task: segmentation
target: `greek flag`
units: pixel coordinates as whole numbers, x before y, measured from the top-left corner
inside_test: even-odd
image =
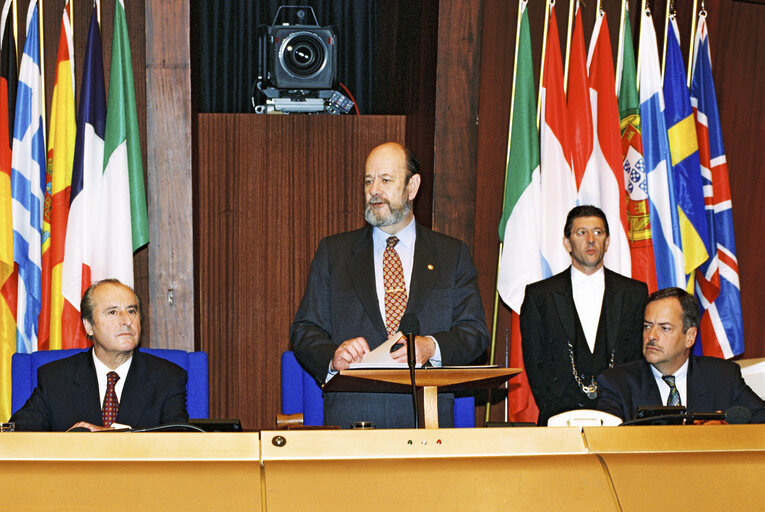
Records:
[[[43,204],[43,185],[45,181],[45,147],[42,109],[40,53],[39,21],[37,1],[29,5],[26,19],[27,33],[19,73],[12,150],[11,192],[12,198],[14,251],[14,259],[18,266],[17,339],[17,352],[28,353],[37,350],[37,326],[41,303],[41,260]]]

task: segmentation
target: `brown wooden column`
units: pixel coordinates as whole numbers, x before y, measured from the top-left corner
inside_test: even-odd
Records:
[[[150,227],[149,264],[149,301],[151,340],[151,347],[194,350],[194,290],[192,172],[191,84],[190,79],[190,6],[188,0],[165,0],[145,3],[146,69],[147,186],[147,197]]]
[[[475,225],[475,204],[478,104],[481,44],[480,31],[483,2],[463,1],[440,2],[438,17],[438,54],[437,58],[434,145],[433,212],[433,228],[464,240],[473,248]]]

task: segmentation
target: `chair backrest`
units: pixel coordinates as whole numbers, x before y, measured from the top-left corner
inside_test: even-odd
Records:
[[[296,359],[293,351],[285,351],[281,358],[281,413],[286,414],[304,413],[304,425],[316,426],[323,424],[323,401],[322,392],[316,381],[306,372]],[[470,428],[475,427],[475,405],[473,397],[461,397],[454,400],[454,427],[459,428]]]
[[[180,350],[165,349],[139,348],[141,352],[147,353],[170,361],[185,369],[188,375],[187,386],[187,407],[190,418],[209,418],[209,393],[208,360],[207,355],[204,351],[194,352],[188,352]],[[30,354],[17,353],[12,355],[12,412],[16,411],[23,406],[37,385],[37,370],[44,364],[66,357],[70,356],[88,349],[67,349],[63,350],[38,351]]]

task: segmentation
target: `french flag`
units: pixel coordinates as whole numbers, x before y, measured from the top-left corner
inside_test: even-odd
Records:
[[[80,319],[80,302],[83,292],[91,283],[91,272],[94,248],[97,242],[93,237],[98,230],[99,193],[102,179],[106,112],[105,87],[103,67],[101,38],[96,9],[93,9],[85,52],[79,108],[71,188],[71,196],[62,277],[62,293],[65,300],[62,318],[62,336],[64,348],[86,347],[91,344],[86,338]]]

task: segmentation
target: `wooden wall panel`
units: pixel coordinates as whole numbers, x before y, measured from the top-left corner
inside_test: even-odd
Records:
[[[199,138],[195,195],[195,244],[197,267],[197,302],[200,348],[209,353],[211,374],[211,416],[239,417],[247,429],[272,428],[279,408],[279,362],[281,353],[288,348],[289,327],[303,293],[312,257],[321,237],[363,225],[363,172],[366,155],[373,146],[388,140],[405,141],[404,116],[278,116],[203,114],[198,116]]]
[[[476,168],[475,241],[473,254],[479,273],[479,286],[488,326],[491,333],[495,294],[498,253],[498,233],[497,229],[502,207],[505,163],[510,104],[509,100],[512,80],[517,7],[511,2],[489,0],[484,3],[482,39],[479,120],[477,136],[480,143],[477,150]],[[500,303],[497,329],[499,350],[495,350],[496,363],[504,363],[504,331],[510,329],[510,310]],[[500,405],[493,407],[492,420],[502,420]]]
[[[434,140],[433,228],[466,241],[472,250],[474,244],[475,212],[475,167],[477,148],[478,95],[480,80],[480,64],[481,42],[480,33],[482,2],[441,2],[439,6],[438,29],[438,46]]]
[[[147,203],[150,220],[150,243],[148,252],[150,296],[146,301],[149,305],[153,347],[193,351],[195,347],[194,324],[194,261],[191,243],[193,236],[191,92],[189,3],[185,0],[166,0],[162,2],[148,2],[146,6],[146,41],[145,72],[147,89],[146,120],[147,131],[152,134],[147,145],[148,162]]]
[[[438,0],[395,0],[378,3],[377,55],[373,70],[375,81],[373,114],[406,114],[406,145],[415,153],[422,168],[422,184],[414,208],[417,221],[431,228],[433,221],[434,137],[436,95],[436,80],[438,32]]]
[[[763,141],[765,112],[765,96],[761,93],[765,79],[765,5],[719,0],[707,0],[707,5],[713,70],[729,171],[740,281],[746,349],[743,357],[765,357],[765,274],[763,270],[763,253],[765,249],[765,240],[762,235],[762,220],[765,216],[765,173]]]

